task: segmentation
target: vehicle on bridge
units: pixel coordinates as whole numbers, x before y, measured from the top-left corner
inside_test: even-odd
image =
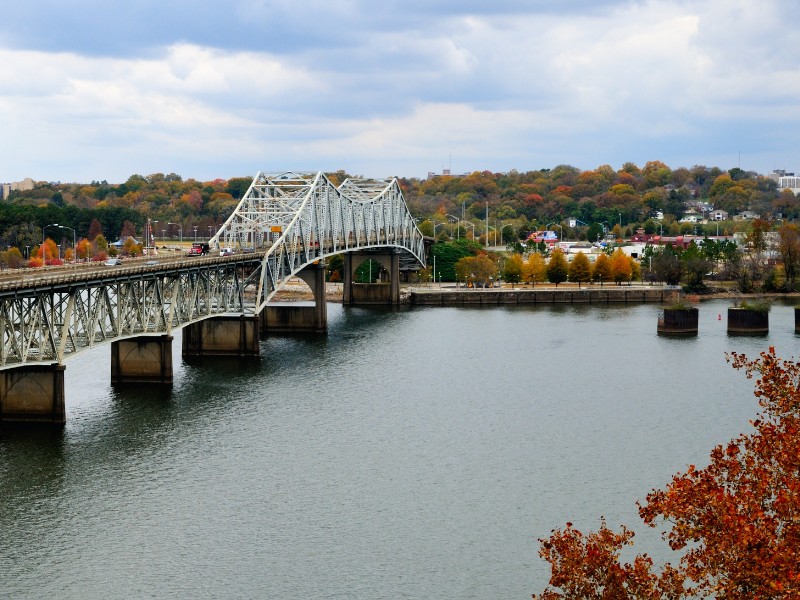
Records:
[[[208,254],[210,249],[208,243],[202,242],[194,242],[189,250],[188,255],[204,255]]]
[[[220,256],[229,256],[233,255],[233,250],[229,247],[224,247],[220,249]]]
[[[104,260],[104,265],[109,266],[118,266],[122,264],[122,260],[118,258],[110,258],[105,261]]]

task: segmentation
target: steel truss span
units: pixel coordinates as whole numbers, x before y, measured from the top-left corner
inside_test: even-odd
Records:
[[[116,340],[144,335],[166,334],[193,322],[216,316],[258,315],[276,292],[305,267],[340,253],[366,250],[399,252],[402,260],[424,265],[425,255],[424,239],[408,210],[397,180],[348,179],[337,188],[323,174],[301,174],[289,172],[272,175],[258,174],[235,211],[211,241],[214,246],[243,250],[252,249],[252,253],[190,259],[164,265],[114,268],[114,275],[104,269],[25,276],[25,281],[0,286],[0,331],[2,335],[0,370],[33,363],[60,363],[77,352]]]
[[[256,304],[259,312],[282,285],[305,267],[331,256],[352,251],[378,249],[393,249],[401,254],[401,259],[412,259],[416,264],[425,265],[424,239],[408,209],[397,179],[347,179],[338,187],[334,186],[323,173],[284,172],[275,174],[259,173],[234,212],[211,240],[211,244],[218,248],[249,249],[264,255],[257,286]]]
[[[213,316],[248,314],[254,312],[252,299],[248,302],[244,279],[257,267],[231,261],[218,264],[211,262],[189,268],[176,268],[154,273],[114,277],[51,285],[44,289],[30,288],[0,295],[0,329],[3,337],[0,358],[0,368],[9,368],[29,363],[62,363],[68,356],[103,343],[148,334],[166,334],[184,325]]]

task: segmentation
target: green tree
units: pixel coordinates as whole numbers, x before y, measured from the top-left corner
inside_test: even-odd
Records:
[[[593,243],[598,241],[603,235],[603,226],[598,223],[592,223],[589,227],[587,231],[587,240]]]
[[[664,245],[655,254],[652,261],[652,266],[653,272],[657,280],[662,281],[669,285],[678,285],[682,279],[683,273],[683,264],[675,250],[669,245]]]
[[[702,293],[706,291],[707,287],[704,281],[705,276],[711,268],[711,263],[706,257],[701,249],[693,242],[681,255],[681,260],[683,264],[686,281],[686,290],[695,293]]]
[[[573,282],[577,282],[580,289],[581,283],[586,283],[591,281],[591,264],[586,254],[582,252],[579,252],[574,255],[573,259],[569,265],[569,280]]]
[[[785,223],[778,228],[779,237],[778,246],[778,253],[783,263],[785,278],[785,291],[795,291],[800,267],[800,230],[796,224],[792,223]]]
[[[429,261],[433,264],[433,260],[435,256],[437,275],[437,280],[441,275],[441,280],[446,281],[456,281],[455,265],[458,260],[465,257],[475,255],[471,248],[462,243],[450,242],[436,242],[431,248]]]
[[[557,287],[559,283],[566,281],[568,276],[568,265],[563,252],[560,248],[555,248],[551,254],[547,266],[546,272],[547,278],[550,283],[554,283]]]
[[[420,232],[425,236],[430,237],[434,237],[434,224],[429,220],[427,219],[422,221],[419,225]]]
[[[375,283],[381,275],[382,267],[379,262],[369,259],[361,263],[356,269],[354,273],[354,283]]]

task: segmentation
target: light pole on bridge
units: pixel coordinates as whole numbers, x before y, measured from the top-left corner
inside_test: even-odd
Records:
[[[68,229],[72,231],[73,235],[73,262],[75,262],[76,258],[76,237],[75,230],[72,228],[67,226],[59,225],[58,226],[59,228],[64,229]]]

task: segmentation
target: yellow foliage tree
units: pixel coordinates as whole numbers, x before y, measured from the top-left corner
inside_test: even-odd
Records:
[[[630,259],[623,251],[621,248],[617,248],[612,255],[610,259],[610,274],[612,279],[619,285],[624,281],[630,281],[632,274]]]
[[[535,284],[545,281],[546,277],[546,264],[543,256],[540,253],[536,252],[530,254],[527,261],[523,265],[522,277],[525,282]]]
[[[586,254],[582,252],[579,252],[574,255],[573,259],[569,264],[569,280],[573,282],[577,282],[580,288],[581,284],[591,280],[591,264]]]
[[[600,253],[597,257],[592,272],[592,279],[601,283],[611,281],[611,265],[608,256],[604,253]]]

